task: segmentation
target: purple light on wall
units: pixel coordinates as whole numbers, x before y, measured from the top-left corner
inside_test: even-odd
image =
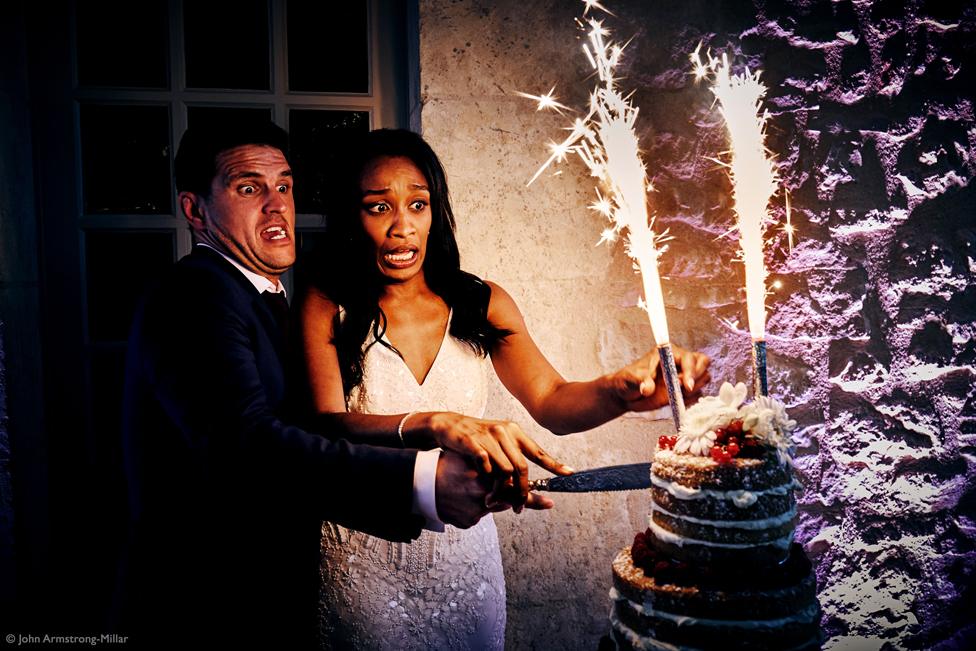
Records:
[[[762,68],[772,114],[768,145],[777,155],[798,232],[796,247],[789,253],[785,234],[766,251],[771,277],[781,287],[770,297],[767,327],[769,385],[800,423],[798,473],[805,486],[797,535],[816,563],[828,647],[879,648],[886,643],[912,648],[965,644],[975,639],[973,586],[976,567],[976,306],[976,227],[973,180],[976,175],[976,120],[974,114],[976,8],[943,5],[897,7],[884,2],[820,3],[779,1],[707,15],[692,8],[675,17],[662,10],[614,3],[619,20],[643,26],[624,74],[645,88],[637,98],[646,132],[641,138],[658,173],[652,180],[661,221],[675,237],[661,267],[670,289],[669,309],[680,306],[676,340],[686,341],[682,321],[713,359],[714,379],[749,382],[750,343],[745,324],[741,265],[727,263],[734,243],[717,237],[734,224],[724,172],[704,159],[726,148],[721,123],[705,90],[695,91],[686,66],[689,45],[702,40],[714,50],[733,52],[737,65]]]

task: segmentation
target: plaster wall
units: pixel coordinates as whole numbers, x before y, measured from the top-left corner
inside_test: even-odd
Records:
[[[770,386],[799,422],[798,472],[805,485],[797,536],[816,562],[828,648],[924,648],[973,641],[973,574],[976,563],[976,446],[974,232],[972,179],[976,172],[976,122],[973,105],[976,10],[971,3],[773,1],[752,3],[691,1],[679,3],[604,2],[615,13],[604,21],[620,42],[633,38],[621,67],[623,86],[635,89],[641,139],[659,221],[675,238],[660,264],[673,341],[711,354],[715,381],[749,381],[749,338],[746,329],[741,266],[732,262],[735,243],[721,237],[732,225],[730,182],[713,160],[727,148],[723,125],[707,90],[689,76],[688,53],[699,41],[765,73],[771,114],[767,144],[776,155],[801,239],[791,252],[782,233],[774,236],[766,254],[772,280],[781,285],[769,299],[768,331]],[[555,0],[420,0],[422,130],[447,166],[464,268],[499,283],[515,297],[541,350],[568,379],[588,379],[627,363],[653,344],[645,315],[634,306],[641,286],[621,245],[595,247],[604,223],[591,209],[593,182],[574,159],[527,187],[526,183],[548,155],[545,143],[562,139],[568,118],[541,112],[515,92],[544,93],[554,86],[561,103],[581,108],[593,83],[575,23],[583,3]],[[637,493],[560,496],[553,512],[497,515],[509,594],[508,644],[512,648],[594,648],[607,629],[609,561],[647,522],[648,496]],[[670,422],[630,415],[590,432],[558,438],[538,427],[496,382],[488,415],[517,421],[553,455],[578,468],[648,459],[655,437],[671,430]],[[783,219],[783,193],[772,201],[774,216]]]

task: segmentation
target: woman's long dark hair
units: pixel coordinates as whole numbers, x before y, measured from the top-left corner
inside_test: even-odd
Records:
[[[455,232],[455,222],[443,167],[431,147],[418,135],[407,130],[381,129],[366,134],[350,148],[350,155],[342,160],[342,169],[337,172],[339,193],[338,208],[327,215],[327,235],[324,250],[316,252],[316,259],[310,266],[307,281],[344,310],[342,321],[337,317],[332,327],[346,395],[363,380],[363,362],[368,348],[363,346],[372,329],[375,341],[379,341],[386,328],[386,317],[379,305],[383,282],[359,217],[362,197],[360,185],[361,172],[373,160],[383,157],[404,157],[410,159],[426,178],[429,189],[432,220],[427,242],[424,271],[427,284],[453,311],[450,328],[450,335],[468,344],[481,357],[487,356],[510,331],[496,327],[489,322],[487,314],[491,291],[489,286],[477,277],[461,270]]]

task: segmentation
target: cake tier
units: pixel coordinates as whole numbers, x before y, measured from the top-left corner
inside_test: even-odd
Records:
[[[675,453],[669,450],[657,450],[652,467],[652,512],[649,525],[655,535],[654,546],[664,554],[692,563],[740,563],[753,568],[782,563],[788,555],[796,516],[794,492],[796,485],[789,465],[782,463],[773,450],[757,458],[735,458],[729,463],[718,463],[711,458]]]
[[[629,548],[622,551],[613,562],[614,600],[611,618],[617,643],[624,648],[649,649],[814,649],[819,647],[819,607],[816,600],[816,588],[811,566],[800,545],[793,545],[788,560],[779,568],[751,576],[742,572],[720,573],[692,568],[675,576],[676,582],[660,576],[649,576],[640,568],[634,566]]]

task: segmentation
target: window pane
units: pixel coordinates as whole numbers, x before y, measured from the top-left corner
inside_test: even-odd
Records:
[[[205,127],[217,123],[236,120],[243,118],[250,119],[257,119],[262,118],[272,120],[272,112],[270,108],[243,108],[190,106],[187,110],[188,127],[199,126]]]
[[[78,79],[81,86],[106,86],[163,88],[168,87],[168,13],[166,0],[146,0],[140,3],[127,0],[102,0],[76,4],[77,14]]]
[[[266,90],[270,89],[269,41],[269,13],[267,0],[213,0],[205,2],[183,2],[186,64],[186,86],[193,88],[212,88]]]
[[[328,236],[324,229],[317,228],[311,229],[306,228],[298,230],[297,235],[298,239],[297,244],[298,257],[305,257],[310,255],[314,255],[317,251],[323,251],[325,242]]]
[[[325,214],[325,181],[328,177],[330,167],[336,164],[345,140],[352,134],[368,132],[370,123],[368,111],[298,110],[291,110],[289,122],[291,149],[291,162],[296,176],[295,187],[296,209],[298,213],[313,214]]]
[[[287,4],[287,27],[289,90],[296,91],[350,93],[367,93],[369,88],[367,0],[352,0],[341,3],[324,2],[313,0],[289,0]]]
[[[169,160],[169,107],[157,106],[114,106],[84,105],[80,108],[84,197],[85,212],[89,214],[106,213],[119,213],[168,214],[171,210],[171,176]]]
[[[91,342],[124,341],[127,337],[135,307],[149,283],[173,263],[175,255],[175,234],[171,232],[88,231],[85,238],[86,250],[88,322]]]

